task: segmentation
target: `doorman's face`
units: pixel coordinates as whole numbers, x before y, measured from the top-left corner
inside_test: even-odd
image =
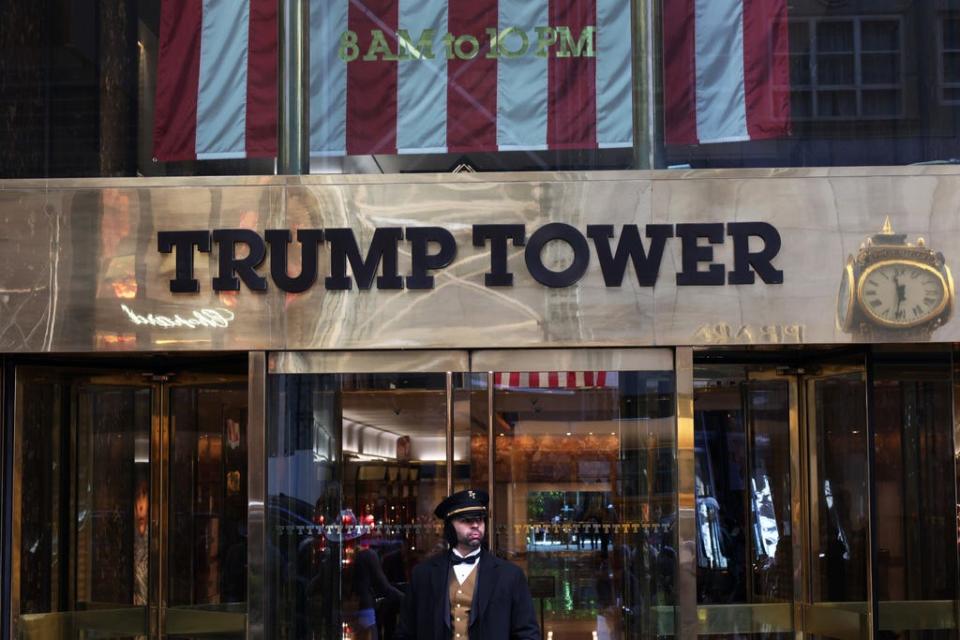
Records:
[[[452,518],[452,523],[457,536],[458,547],[468,547],[472,550],[479,548],[483,539],[485,531],[485,519],[480,516],[470,516],[459,518]]]

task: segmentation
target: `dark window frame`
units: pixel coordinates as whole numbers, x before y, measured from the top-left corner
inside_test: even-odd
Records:
[[[799,92],[809,104],[809,116],[791,115],[794,120],[804,122],[832,122],[902,120],[909,116],[907,107],[905,74],[906,66],[904,23],[904,16],[893,14],[790,18],[789,24],[802,24],[806,26],[808,48],[805,53],[808,59],[809,84],[790,84],[791,102],[795,100]],[[854,57],[853,83],[820,83],[819,78],[818,57],[825,53],[848,53]],[[847,52],[821,52],[818,47],[817,27],[825,23],[839,23],[853,25],[853,49]],[[898,58],[897,83],[865,83],[863,78],[864,54],[894,55]],[[870,22],[881,22],[896,23],[898,50],[863,50],[863,25]],[[820,115],[819,96],[824,93],[841,91],[855,93],[855,112],[847,115]],[[897,94],[896,113],[871,115],[864,111],[864,93],[872,91],[891,91]],[[798,54],[791,41],[790,57]]]
[[[953,82],[946,79],[945,75],[947,66],[945,60],[947,54],[960,54],[960,47],[948,49],[944,37],[946,25],[950,22],[955,22],[956,26],[960,27],[960,13],[943,13],[938,16],[937,43],[937,63],[938,97],[941,105],[960,105],[960,81]],[[957,98],[947,98],[947,92],[952,90],[956,94]]]

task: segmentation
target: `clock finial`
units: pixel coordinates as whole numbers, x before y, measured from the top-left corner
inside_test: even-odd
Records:
[[[895,233],[892,226],[889,216],[886,216],[881,231],[875,234],[871,237],[874,245],[905,245],[906,234]]]

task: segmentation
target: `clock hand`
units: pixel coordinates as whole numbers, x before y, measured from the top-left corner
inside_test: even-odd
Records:
[[[897,310],[899,311],[902,302],[906,300],[905,291],[906,285],[901,285],[899,282],[898,276],[894,276],[893,281],[895,285],[896,289],[897,299]]]

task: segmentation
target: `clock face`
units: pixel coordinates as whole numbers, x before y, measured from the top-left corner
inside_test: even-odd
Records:
[[[923,264],[903,261],[885,261],[870,266],[861,276],[858,291],[860,305],[866,315],[883,326],[905,328],[921,324],[938,316],[944,309],[947,303],[947,287],[943,276],[933,268]]]

